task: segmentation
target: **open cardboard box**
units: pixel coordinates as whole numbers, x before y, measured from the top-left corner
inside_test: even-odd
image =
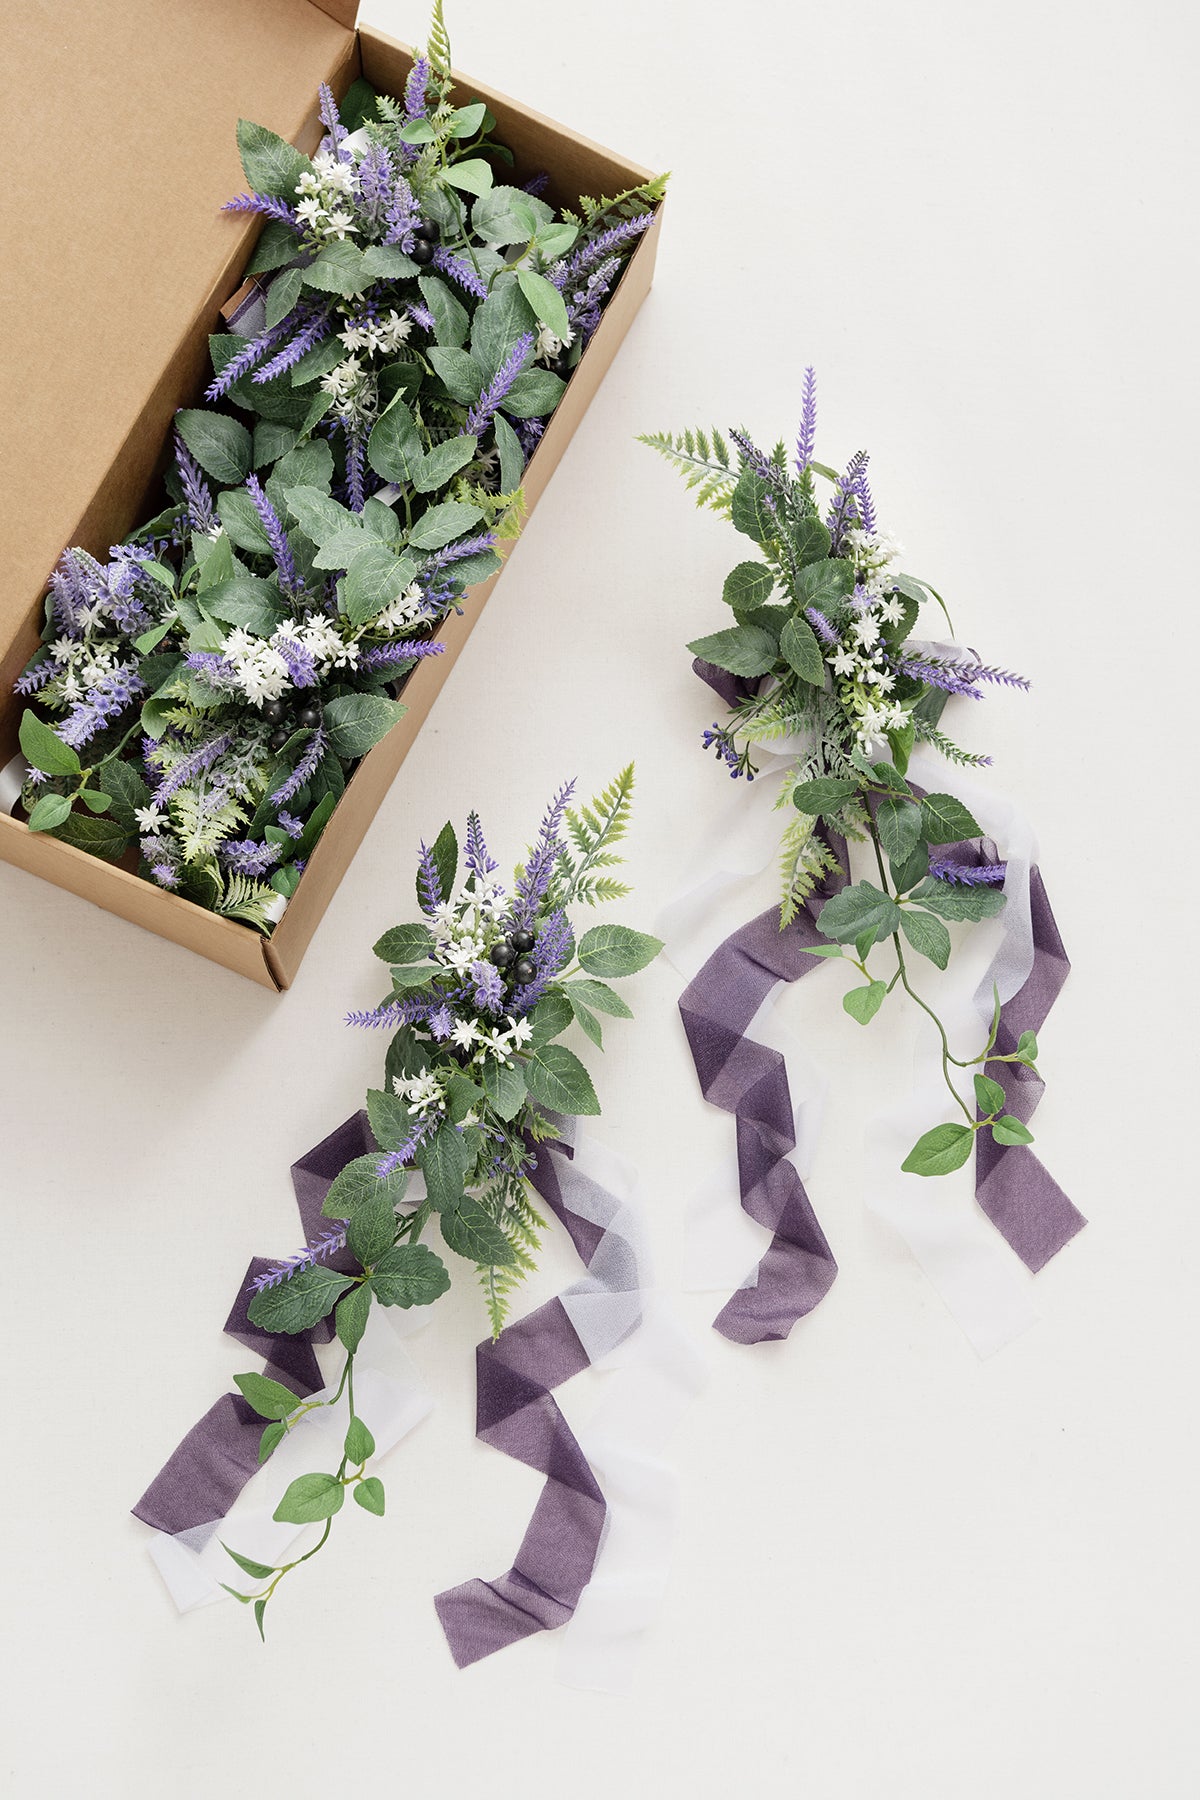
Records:
[[[17,214],[8,231],[0,304],[10,376],[0,454],[0,767],[15,754],[23,702],[11,687],[37,644],[45,583],[64,547],[79,543],[99,557],[154,511],[172,413],[196,402],[209,374],[207,343],[248,259],[259,221],[219,213],[222,202],[245,187],[234,142],[238,116],[263,123],[311,154],[323,133],[316,114],[316,86],[326,79],[339,98],[360,74],[387,93],[401,93],[413,52],[368,26],[354,28],[358,0],[89,0],[60,15],[37,0],[8,0],[4,19],[5,117],[36,171],[9,200]],[[277,927],[269,939],[0,813],[0,857],[266,986],[288,988],[325,909],[499,575],[469,591],[464,612],[438,629],[446,653],[420,663],[402,690],[408,713],[359,765]],[[460,76],[459,97],[485,99],[516,159],[514,182],[548,172],[552,203],[625,190],[650,174],[469,77]],[[527,510],[534,508],[651,284],[659,221],[643,235],[525,474]]]

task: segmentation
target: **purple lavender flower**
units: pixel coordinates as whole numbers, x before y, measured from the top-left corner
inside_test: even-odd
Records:
[[[723,761],[728,769],[732,779],[739,779],[745,772],[749,781],[753,781],[753,774],[748,768],[743,770],[743,759],[728,731],[724,729],[715,722],[713,727],[702,732],[701,737],[702,749],[715,749],[719,760]]]
[[[809,606],[805,611],[805,616],[821,640],[828,646],[836,645],[839,641],[838,635],[827,618],[820,610]]]
[[[280,197],[266,195],[253,191],[247,194],[242,194],[224,203],[221,210],[244,214],[251,213],[262,215],[276,222],[282,223],[298,233],[301,227],[293,206]]]
[[[174,889],[178,887],[179,883],[176,871],[170,864],[164,861],[160,861],[151,865],[151,873],[158,884],[162,887],[168,889]]]
[[[441,881],[432,850],[421,841],[418,871],[418,891],[421,908],[428,916],[432,916],[442,904]]]
[[[563,848],[561,834],[564,816],[575,787],[574,779],[566,784],[553,799],[543,819],[535,845],[516,882],[513,911],[514,926],[529,929],[549,886],[557,860]]]
[[[416,1125],[407,1141],[399,1147],[381,1158],[376,1170],[376,1175],[379,1180],[384,1180],[394,1172],[412,1162],[418,1148],[430,1131],[435,1121],[423,1120]]]
[[[410,122],[428,116],[427,93],[431,70],[428,58],[421,54],[414,62],[406,82],[403,99],[404,110]]]
[[[530,332],[521,336],[493,378],[468,413],[465,429],[468,435],[481,435],[522,371],[533,350],[535,338]]]
[[[450,544],[435,552],[428,559],[422,575],[427,578],[458,561],[484,553],[494,548],[497,541],[495,532],[487,532]]]
[[[970,665],[959,665],[914,656],[906,657],[893,665],[900,675],[923,682],[946,693],[979,700],[983,694],[973,683],[973,673]]]
[[[255,372],[252,378],[256,384],[263,384],[290,369],[311,349],[328,335],[331,328],[329,310],[327,309],[316,314],[303,324],[293,339],[266,364]],[[290,319],[283,322],[285,328],[291,324]]]
[[[177,429],[174,434],[175,460],[184,496],[190,528],[198,533],[211,533],[218,525],[211,491],[199,467],[188,450]]]
[[[964,667],[963,674],[971,680],[1009,686],[1028,691],[1031,685],[1029,679],[1016,673],[976,663]]]
[[[815,448],[816,408],[816,381],[814,368],[810,366],[805,371],[802,414],[797,443],[796,464],[798,475],[803,476],[811,465]]]
[[[426,1021],[433,1009],[429,1001],[421,1001],[410,996],[387,1001],[375,1008],[365,1011],[352,1011],[346,1015],[345,1023],[353,1027],[369,1029],[390,1028]]]
[[[582,286],[567,288],[564,292],[568,322],[572,332],[581,335],[585,343],[590,340],[600,321],[603,303],[607,297],[613,281],[620,272],[621,262],[615,255],[604,262],[589,275]]]
[[[428,1024],[430,1030],[436,1041],[443,1042],[450,1037],[456,1023],[454,1015],[448,1006],[443,1004],[435,1011],[429,1015]]]
[[[276,808],[289,802],[309,780],[314,773],[325,752],[327,739],[323,727],[318,727],[313,730],[308,743],[305,747],[295,768],[279,788],[273,791],[269,797],[269,803]]]
[[[427,656],[444,653],[445,647],[443,643],[420,640],[402,640],[373,648],[361,655],[356,666],[361,671],[374,671],[422,659]]]
[[[393,201],[393,188],[395,173],[391,156],[385,145],[372,142],[361,155],[355,171],[355,181],[361,211],[373,224],[379,224]]]
[[[352,153],[345,146],[345,140],[348,134],[340,119],[337,103],[330,88],[327,83],[321,82],[318,87],[319,101],[319,115],[328,135],[330,148],[340,162],[349,161]]]
[[[268,540],[277,571],[281,588],[293,598],[304,590],[283,525],[275,508],[255,475],[251,474],[246,480],[245,485]],[[310,673],[308,680],[315,679]]]
[[[472,996],[475,1007],[478,1011],[496,1015],[505,1007],[505,993],[503,977],[500,970],[489,961],[477,960],[470,965],[470,974],[474,984]]]
[[[402,175],[396,174],[393,179],[391,194],[384,213],[386,228],[384,243],[396,245],[406,253],[411,251],[415,236],[415,228],[420,220],[420,214],[409,183]],[[432,328],[432,318],[430,314],[430,328]]]
[[[230,840],[220,845],[217,852],[219,860],[226,868],[250,877],[259,877],[265,874],[279,862],[282,854],[280,846],[270,843],[257,843],[252,840]]]
[[[481,882],[500,865],[489,855],[478,814],[473,811],[468,816],[464,852],[467,869]]]
[[[548,272],[548,278],[560,291],[585,281],[588,275],[616,252],[624,250],[652,224],[653,214],[645,213],[611,226],[553,265]]]
[[[214,377],[205,391],[205,400],[214,401],[222,397],[276,345],[292,326],[290,316],[249,339],[244,346]]]
[[[118,544],[110,549],[110,561],[105,576],[109,612],[115,624],[128,636],[135,636],[149,627],[153,621],[143,594],[150,583],[143,565],[151,559],[151,550],[142,547]]]
[[[543,996],[549,984],[568,960],[574,939],[566,913],[556,909],[543,920],[540,926],[532,954],[536,967],[536,974],[532,981],[518,987],[512,1010],[519,1015],[530,1013]]]
[[[867,451],[855,452],[838,482],[832,506],[826,520],[826,525],[831,537],[831,556],[839,553],[844,532],[858,520],[860,485],[869,459]]]
[[[240,685],[234,670],[219,652],[188,652],[183,660],[188,669],[198,674],[213,688],[228,692],[237,690]]]
[[[1002,885],[1006,878],[1007,862],[965,865],[940,857],[931,859],[929,865],[929,876],[956,885],[968,886],[985,885]]]
[[[277,818],[279,826],[286,831],[293,840],[298,840],[303,834],[303,826],[300,820],[282,808],[277,811]]]
[[[68,718],[58,729],[58,735],[66,745],[78,750],[129,706],[137,696],[145,692],[145,685],[133,664],[118,664],[87,690],[84,700],[74,706]]]
[[[766,454],[757,448],[745,433],[739,429],[731,429],[729,433],[731,439],[738,449],[746,463],[762,481],[774,487],[781,487],[783,482],[782,472],[774,465]]]
[[[522,191],[536,197],[544,193],[549,184],[549,175],[544,172],[538,172],[522,185]]]
[[[365,489],[366,454],[365,438],[360,431],[347,427],[346,436],[346,486],[349,509],[356,514],[361,514],[365,505],[366,494]]]
[[[215,734],[176,762],[169,772],[163,776],[153,795],[154,805],[161,805],[182,787],[209,769],[234,743],[236,734],[232,729]],[[162,746],[155,746],[157,752]]]
[[[253,1278],[247,1291],[257,1294],[282,1283],[297,1274],[341,1250],[346,1245],[346,1225],[344,1221],[340,1226],[332,1226],[311,1244],[281,1263],[270,1267]]]
[[[481,300],[486,300],[488,292],[487,285],[478,274],[466,261],[443,245],[439,245],[433,257],[433,266],[450,277],[469,294]]]
[[[49,656],[43,656],[38,660],[30,663],[14,683],[14,691],[21,696],[29,696],[39,691],[55,676],[57,665]]]
[[[435,322],[432,312],[421,302],[410,302],[407,306],[408,315],[418,326],[429,332],[433,332],[435,328]]]
[[[516,432],[527,463],[531,458],[544,433],[546,422],[538,417],[516,421]]]

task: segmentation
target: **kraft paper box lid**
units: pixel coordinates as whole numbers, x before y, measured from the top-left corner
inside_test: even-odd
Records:
[[[131,527],[164,445],[170,411],[164,375],[187,344],[194,359],[245,261],[259,220],[220,213],[222,203],[245,188],[233,131],[238,116],[264,124],[291,141],[317,142],[316,90],[323,79],[341,91],[356,55],[353,0],[6,0],[0,27],[0,85],[9,154],[20,162],[19,177],[5,182],[4,258],[0,274],[0,404],[0,702],[35,644],[39,593],[63,548],[77,541],[102,554]]]

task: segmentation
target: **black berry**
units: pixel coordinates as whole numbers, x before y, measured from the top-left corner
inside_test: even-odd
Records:
[[[513,960],[514,953],[511,947],[506,943],[497,943],[490,953],[490,960],[495,967],[502,969],[507,968]]]
[[[433,243],[424,238],[417,237],[409,254],[412,260],[419,265],[424,266],[432,262],[435,248]]]
[[[285,709],[281,700],[275,699],[269,701],[264,705],[262,715],[265,721],[273,726],[281,723],[284,717]]]
[[[269,748],[276,752],[282,749],[291,734],[287,726],[282,726],[272,733],[268,741]]]
[[[513,972],[516,980],[519,984],[525,985],[532,981],[536,973],[535,963],[527,957],[521,957],[514,966]]]
[[[570,350],[561,350],[551,358],[548,366],[550,372],[564,379],[568,378],[571,372]]]
[[[296,716],[296,722],[299,727],[306,729],[313,729],[321,724],[322,716],[321,708],[314,705],[306,705]]]
[[[423,220],[413,228],[417,238],[436,244],[440,239],[440,227],[434,220]]]
[[[515,950],[523,953],[532,949],[535,941],[533,933],[527,929],[522,928],[515,931],[511,934],[510,941]]]

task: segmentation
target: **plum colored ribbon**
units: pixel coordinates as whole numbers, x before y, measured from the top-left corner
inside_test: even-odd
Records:
[[[264,1421],[240,1395],[227,1393],[220,1398],[186,1435],[133,1509],[135,1517],[198,1548],[210,1536],[259,1467],[258,1452]],[[330,1316],[298,1335],[268,1333],[248,1320],[249,1282],[272,1265],[269,1259],[255,1258],[251,1263],[223,1330],[265,1360],[264,1373],[306,1397],[325,1385],[313,1345],[331,1341],[334,1331]],[[364,1111],[352,1116],[292,1166],[291,1175],[305,1241],[311,1241],[330,1226],[320,1209],[336,1175],[352,1160],[376,1148]],[[333,1268],[355,1271],[357,1266],[345,1250],[327,1259]]]
[[[614,1195],[572,1164],[573,1150],[566,1144],[540,1147],[531,1180],[547,1207],[563,1223],[588,1271],[586,1279],[507,1328],[477,1349],[477,1437],[545,1475],[546,1481],[511,1569],[493,1580],[474,1579],[436,1595],[435,1604],[455,1663],[462,1668],[530,1635],[562,1625],[571,1618],[592,1575],[605,1528],[607,1505],[592,1470],[552,1393],[628,1336],[642,1320],[639,1263]]]

